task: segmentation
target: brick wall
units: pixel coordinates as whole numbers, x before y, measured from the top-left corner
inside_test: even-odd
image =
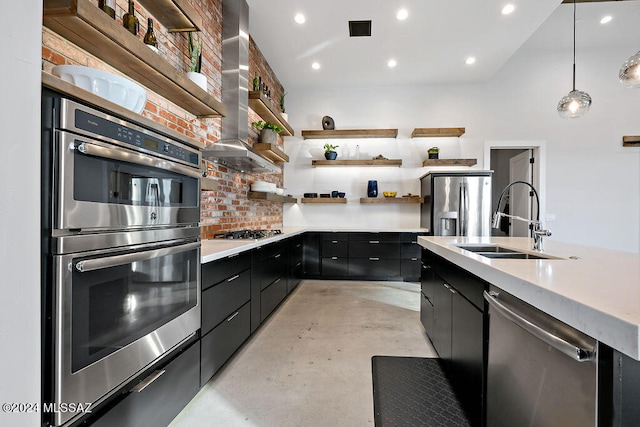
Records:
[[[282,204],[248,200],[247,196],[251,183],[257,180],[270,181],[282,186],[282,175],[268,174],[243,174],[206,161],[209,177],[217,179],[219,184],[218,191],[202,191],[201,221],[203,238],[211,237],[218,232],[248,228],[255,229],[282,228]],[[148,98],[142,115],[160,124],[199,141],[206,145],[212,144],[220,138],[221,120],[209,118],[200,119],[148,89]],[[222,0],[188,0],[204,20],[201,35],[203,43],[202,71],[208,78],[208,91],[221,100],[222,20]],[[121,73],[43,26],[42,37],[42,50],[43,70],[49,72],[56,65],[69,64],[82,65],[105,70],[117,74]],[[176,69],[186,73],[188,69],[187,33],[170,33],[136,1],[135,8],[140,24],[139,38],[141,43],[147,28],[147,17],[154,19],[154,30],[157,36],[160,54]],[[283,88],[258,48],[251,38],[249,56],[249,75],[250,85],[256,70],[270,88],[276,107]],[[116,21],[121,24],[123,15],[128,8],[128,0],[116,0]],[[250,125],[249,144],[256,143],[258,135],[257,130]],[[249,110],[249,124],[260,119],[258,115]],[[279,136],[278,145],[283,149],[283,140]]]

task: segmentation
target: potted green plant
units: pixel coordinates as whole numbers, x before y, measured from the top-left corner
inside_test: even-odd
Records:
[[[437,147],[433,147],[428,149],[428,158],[431,159],[438,159],[439,155],[439,148]]]
[[[260,131],[260,142],[273,144],[277,143],[277,134],[283,130],[283,129],[280,125],[268,122],[268,121],[264,122],[260,120],[252,123],[255,128]]]
[[[205,75],[201,73],[202,55],[202,41],[199,36],[199,35],[193,32],[189,32],[188,35],[189,63],[189,70],[187,73],[187,77],[199,86],[206,91],[207,89],[207,80]]]
[[[326,159],[329,160],[335,160],[337,157],[337,152],[333,150],[339,146],[335,145],[333,145],[328,143],[324,145],[325,154],[324,154]]]

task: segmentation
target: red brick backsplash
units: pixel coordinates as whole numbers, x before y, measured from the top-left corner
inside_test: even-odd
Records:
[[[282,204],[248,200],[247,195],[252,183],[257,180],[272,182],[281,187],[283,182],[282,174],[245,174],[205,161],[209,177],[218,180],[219,187],[217,191],[202,191],[201,206],[202,238],[211,238],[216,233],[233,230],[248,229],[273,229],[282,227]],[[209,145],[220,139],[221,119],[209,118],[198,118],[147,88],[148,98],[142,115],[161,125]],[[216,99],[221,100],[222,22],[222,0],[188,0],[204,20],[201,35],[203,43],[202,71],[208,78],[208,90]],[[43,70],[49,72],[55,65],[70,64],[89,66],[122,75],[122,73],[43,26],[42,37],[42,52]],[[188,71],[187,33],[169,33],[163,25],[152,16],[154,23],[154,30],[158,39],[160,55],[176,69],[184,72]],[[249,55],[249,90],[256,70],[271,90],[272,108],[279,110],[279,98],[284,89],[254,41],[250,38]],[[140,24],[140,44],[147,29],[148,12],[136,1],[135,8]],[[261,118],[249,109],[249,144],[253,145],[258,140],[258,131],[250,124]],[[116,21],[121,24],[123,15],[128,7],[128,0],[116,0]],[[283,149],[283,138],[278,136],[278,145]]]

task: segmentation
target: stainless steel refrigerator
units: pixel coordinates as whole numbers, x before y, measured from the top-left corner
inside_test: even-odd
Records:
[[[491,191],[492,171],[476,171],[474,172],[430,172],[421,177],[421,193],[424,198],[424,202],[421,207],[421,227],[429,229],[430,234],[442,236],[491,236]]]

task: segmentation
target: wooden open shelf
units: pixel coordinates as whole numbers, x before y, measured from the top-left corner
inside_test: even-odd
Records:
[[[252,147],[254,151],[267,158],[275,162],[281,163],[285,162],[289,162],[289,156],[278,148],[275,144],[267,143],[255,143]]]
[[[396,138],[398,133],[398,129],[353,129],[351,130],[303,130],[302,135],[304,139],[337,139],[360,138]]]
[[[292,197],[285,196],[279,195],[273,193],[261,192],[253,192],[249,191],[247,196],[249,200],[267,201],[271,202],[282,203],[297,203],[297,199]]]
[[[623,146],[628,147],[640,147],[640,136],[623,136]]]
[[[382,167],[387,166],[400,167],[402,164],[402,159],[372,160],[312,160],[312,167],[321,166],[373,166]]]
[[[201,190],[211,191],[215,191],[219,189],[219,185],[217,180],[205,177],[201,177]]]
[[[193,114],[202,117],[220,117],[225,115],[226,111],[224,106],[210,94],[188,79],[185,74],[178,71],[159,55],[151,50],[139,39],[98,8],[95,3],[89,0],[44,0],[43,25],[127,75],[131,79],[143,85]]]
[[[465,133],[465,129],[464,126],[459,128],[415,128],[411,135],[412,138],[423,137],[459,137]]]
[[[248,103],[249,107],[265,121],[278,124],[283,127],[283,131],[279,134],[286,136],[294,136],[294,129],[289,125],[275,108],[272,108],[272,104],[266,96],[261,91],[249,91],[249,99]]]
[[[301,201],[303,203],[319,203],[340,204],[346,204],[348,199],[344,198],[322,198],[318,197],[320,198],[302,198]]]
[[[203,28],[201,16],[197,12],[186,0],[138,0],[138,2],[146,9],[161,23],[166,27],[169,32],[180,32],[199,31]]]
[[[472,166],[477,164],[477,159],[427,159],[423,161],[422,166]]]
[[[424,198],[412,197],[395,197],[393,198],[389,197],[385,197],[379,198],[381,197],[371,198],[368,197],[360,199],[360,203],[367,204],[419,204],[424,202]]]

